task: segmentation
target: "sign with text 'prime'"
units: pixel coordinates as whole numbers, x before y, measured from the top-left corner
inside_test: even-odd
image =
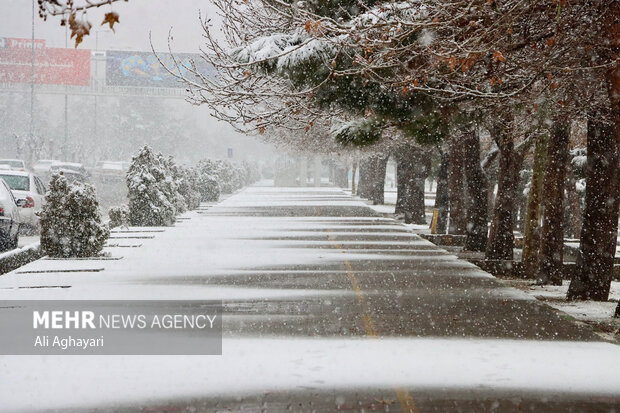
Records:
[[[151,52],[113,51],[106,51],[106,84],[112,86],[154,87],[171,88],[185,88],[185,84],[170,73],[170,71],[178,75],[190,78],[195,78],[190,71],[193,63],[198,71],[205,76],[209,74],[210,69],[199,54],[180,53],[172,55],[168,53],[158,53],[158,57]]]
[[[33,43],[32,39],[24,38],[12,38],[0,37],[0,49],[8,48],[13,49],[32,49],[32,45]],[[44,39],[34,39],[34,43],[35,49],[41,49],[45,48],[46,43]]]
[[[36,84],[72,85],[79,86],[88,86],[90,82],[90,50],[78,49],[50,48],[35,49],[34,79]],[[32,76],[32,50],[27,48],[0,48],[0,83],[30,83]]]

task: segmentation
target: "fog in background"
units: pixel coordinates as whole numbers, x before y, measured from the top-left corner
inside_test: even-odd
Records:
[[[207,107],[194,107],[182,99],[142,97],[97,97],[97,121],[95,126],[93,96],[68,96],[68,139],[65,140],[64,95],[37,94],[35,102],[35,142],[23,142],[28,139],[30,120],[30,94],[0,91],[0,157],[26,157],[27,145],[36,146],[36,151],[26,161],[31,162],[39,158],[59,158],[91,165],[100,160],[128,160],[138,147],[147,143],[162,152],[176,156],[179,162],[193,163],[202,158],[225,158],[229,148],[233,148],[233,160],[251,159],[259,161],[272,158],[272,149],[254,137],[246,137],[236,132],[228,125],[212,118]],[[173,52],[198,53],[202,38],[202,32],[198,18],[199,12],[217,21],[214,9],[206,2],[187,0],[131,0],[126,3],[113,4],[112,9],[120,14],[120,23],[115,26],[115,33],[100,25],[104,14],[111,10],[109,5],[88,12],[87,17],[92,24],[91,34],[79,45],[80,49],[149,51],[151,47],[149,37],[150,32],[156,51],[167,51],[168,33],[172,27]],[[0,17],[0,37],[19,38],[31,38],[32,16],[31,2],[26,0],[0,0],[0,8],[5,11]],[[34,22],[36,39],[44,39],[47,47],[65,47],[66,31],[60,24],[60,18],[50,16],[45,22],[36,15]],[[74,47],[74,42],[69,38],[67,47]]]

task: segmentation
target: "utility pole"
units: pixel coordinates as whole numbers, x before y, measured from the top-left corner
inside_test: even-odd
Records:
[[[30,120],[29,137],[31,144],[34,140],[34,94],[35,72],[35,0],[32,0],[32,8],[31,41],[31,91],[30,114]],[[29,157],[31,158],[33,154],[30,152]],[[33,161],[29,158],[29,162]]]
[[[95,52],[94,56],[95,68],[95,77],[94,81],[96,90],[94,96],[94,136],[96,142],[98,137],[97,124],[97,96],[99,87],[98,68],[99,64],[98,43],[98,38],[99,32],[108,32],[111,30],[95,30]]]
[[[94,81],[96,90],[98,87],[98,58],[97,54],[98,50],[98,37],[99,31],[96,31],[95,34],[96,45],[95,46],[95,54],[94,58],[95,66],[95,76]],[[97,89],[94,95],[94,134],[95,142],[97,142]]]
[[[68,146],[68,99],[67,86],[65,85],[64,108],[64,140],[61,146],[61,150],[62,156],[64,156]],[[68,48],[68,27],[69,26],[65,25],[65,48]]]

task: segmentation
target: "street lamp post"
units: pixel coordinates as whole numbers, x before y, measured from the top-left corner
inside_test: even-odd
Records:
[[[35,0],[32,0],[32,10],[31,43],[31,92],[30,113],[29,138],[31,142],[34,140],[34,94],[35,72]],[[32,154],[29,155],[32,156]]]
[[[60,149],[62,153],[63,158],[67,150],[68,144],[68,98],[67,87],[65,84],[64,107],[64,139]],[[65,25],[65,49],[68,48],[68,27],[69,26]]]
[[[99,86],[98,69],[99,64],[98,45],[98,38],[99,32],[110,32],[110,29],[103,29],[101,30],[96,30],[95,33],[95,60],[94,58],[95,64],[95,83],[94,85],[97,90],[95,90],[94,99],[94,133],[95,143],[97,140],[98,135],[97,124],[97,95]]]

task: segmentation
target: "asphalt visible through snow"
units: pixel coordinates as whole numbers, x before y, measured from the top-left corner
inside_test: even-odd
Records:
[[[72,362],[61,357],[30,360],[30,369],[41,369],[42,379],[31,384],[17,373],[17,381],[35,395],[31,410],[147,412],[347,412],[620,412],[620,347],[602,341],[592,331],[417,236],[398,222],[381,216],[336,188],[281,188],[255,187],[234,195],[218,205],[184,215],[175,227],[144,241],[122,260],[108,262],[104,271],[97,275],[55,274],[52,281],[37,273],[24,282],[22,273],[0,278],[0,298],[26,298],[24,287],[36,287],[36,298],[45,298],[45,283],[69,287],[53,293],[53,298],[100,298],[104,289],[110,298],[166,291],[167,299],[202,296],[224,300],[224,356],[133,358],[74,356]],[[0,358],[0,399],[17,397],[6,384],[21,361],[5,357]],[[65,371],[81,363],[78,380]],[[37,262],[31,267],[39,271],[48,264]]]

